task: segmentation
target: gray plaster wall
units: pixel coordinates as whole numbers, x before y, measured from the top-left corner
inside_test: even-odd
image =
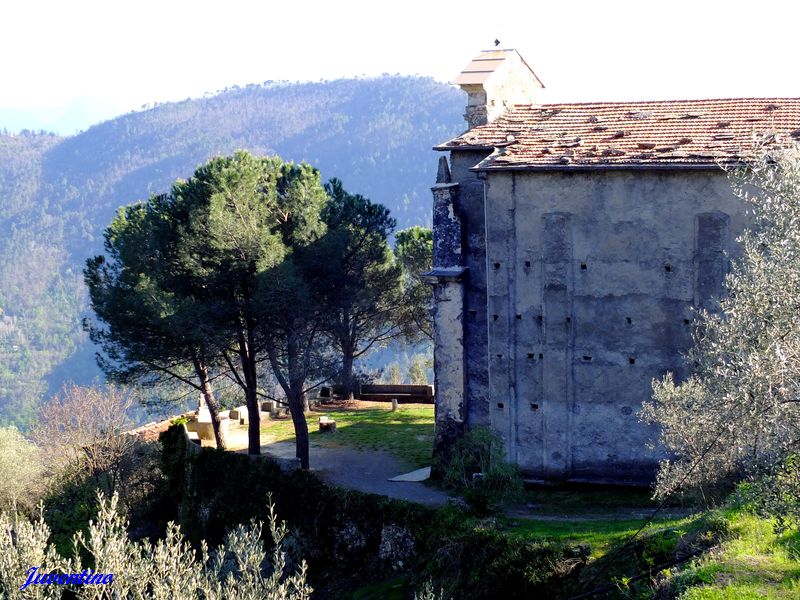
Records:
[[[469,170],[491,153],[487,151],[453,151],[450,156],[450,169],[453,182],[458,183],[455,201],[462,225],[462,264],[467,269],[463,281],[463,324],[464,362],[464,399],[463,414],[465,425],[490,425],[488,366],[488,338],[486,282],[486,254],[484,200],[484,181],[478,174]],[[439,225],[435,220],[434,229]]]
[[[735,239],[746,224],[743,204],[733,195],[722,171],[488,172],[485,181],[485,219],[483,181],[467,169],[477,162],[475,153],[452,153],[453,180],[460,183],[458,200],[464,222],[465,265],[469,268],[465,284],[465,411],[469,425],[489,423],[504,438],[509,456],[531,476],[542,478],[643,483],[651,480],[661,454],[648,448],[658,433],[639,422],[637,415],[643,400],[651,396],[651,380],[671,371],[683,377],[681,354],[691,345],[691,305],[713,306],[709,299],[720,294],[727,263],[725,252],[735,248]]]

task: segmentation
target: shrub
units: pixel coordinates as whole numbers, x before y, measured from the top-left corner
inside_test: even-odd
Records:
[[[488,531],[461,507],[449,506],[437,509],[329,486],[305,470],[284,474],[266,457],[254,459],[245,455],[205,448],[196,453],[188,452],[184,433],[176,426],[162,434],[164,473],[179,505],[182,527],[190,540],[215,542],[227,526],[263,516],[264,504],[258,500],[271,492],[278,512],[292,529],[283,547],[305,557],[313,569],[315,587],[335,598],[350,585],[398,575],[401,568],[411,584],[421,586],[427,578],[454,598],[524,598],[547,592],[547,597],[559,597],[552,590],[560,588],[583,560],[561,544],[529,542],[513,539],[497,531]]]
[[[98,491],[108,495],[118,494],[119,502],[119,511],[137,525],[130,532],[135,539],[147,536],[155,537],[163,532],[169,516],[175,516],[163,504],[164,477],[160,468],[159,444],[132,439],[121,447],[116,457],[113,472],[101,471],[92,472],[77,465],[52,474],[49,483],[49,488],[43,499],[45,520],[50,528],[53,542],[62,554],[69,552],[74,534],[81,530],[86,530],[87,523],[97,515],[96,499]]]
[[[468,505],[478,514],[488,514],[497,510],[502,502],[517,497],[522,489],[522,481],[516,466],[506,463],[502,440],[488,428],[476,427],[469,430],[454,443],[448,450],[437,457],[435,469],[442,474],[442,482],[444,486],[461,492]]]
[[[791,464],[798,447],[797,431],[800,426],[800,361],[796,360],[800,341],[800,321],[797,309],[800,281],[800,144],[767,136],[768,146],[748,162],[748,168],[732,173],[733,192],[751,207],[755,223],[741,238],[742,256],[734,261],[725,282],[725,297],[718,299],[718,311],[698,311],[693,345],[685,360],[693,374],[677,383],[672,374],[653,382],[653,399],[643,404],[642,418],[660,426],[660,441],[672,456],[662,464],[655,489],[660,498],[689,489],[705,494],[743,479],[761,480],[758,490],[769,495],[764,504],[782,510],[786,499],[797,498]]]
[[[740,500],[745,500],[749,507],[762,516],[775,518],[775,533],[782,534],[788,530],[800,528],[800,456],[793,453],[780,462],[776,461],[761,468],[748,484],[740,486],[738,493]]]
[[[40,450],[32,443],[25,439],[15,427],[0,428],[0,483],[0,510],[8,508],[15,504],[21,508],[28,509],[35,505],[44,488],[41,475],[43,470],[42,456]]]
[[[228,532],[222,545],[210,552],[204,542],[197,554],[174,523],[169,523],[165,538],[156,543],[131,541],[126,534],[126,524],[118,510],[118,498],[115,494],[108,502],[99,493],[97,521],[89,523],[87,535],[79,531],[74,538],[74,548],[87,551],[94,572],[113,575],[109,586],[115,598],[127,599],[188,598],[258,600],[266,598],[275,600],[308,598],[312,590],[306,583],[305,562],[296,573],[288,573],[282,542],[286,534],[286,526],[278,523],[270,504],[268,527],[274,549],[270,557],[264,550],[261,523],[252,522],[247,526],[240,525]],[[79,558],[63,559],[48,541],[49,529],[41,516],[35,523],[28,522],[15,513],[1,513],[0,518],[0,590],[9,598],[60,598],[63,590],[68,589],[79,599],[100,597],[97,585],[39,585],[32,583],[24,590],[20,590],[33,566],[41,573],[57,572],[64,574],[87,573],[86,564]]]

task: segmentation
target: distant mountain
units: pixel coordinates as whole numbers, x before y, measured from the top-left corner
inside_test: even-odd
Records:
[[[384,77],[301,84],[266,84],[230,89],[211,97],[161,105],[106,121],[72,137],[28,133],[0,136],[0,422],[27,423],[40,397],[59,388],[65,379],[84,381],[97,375],[90,346],[79,328],[86,307],[81,271],[87,257],[101,251],[102,233],[118,207],[166,190],[176,178],[189,177],[197,166],[211,157],[243,148],[258,154],[277,154],[288,160],[306,161],[320,169],[324,180],[334,176],[343,180],[346,188],[389,206],[400,228],[415,224],[430,225],[430,187],[435,179],[436,160],[430,146],[462,131],[463,95],[450,86],[417,77]]]

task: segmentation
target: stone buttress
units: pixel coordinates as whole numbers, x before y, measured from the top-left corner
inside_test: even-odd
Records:
[[[438,452],[462,433],[465,419],[464,394],[465,381],[464,366],[464,331],[463,327],[464,295],[463,279],[465,272],[462,250],[462,223],[456,203],[458,184],[452,183],[447,158],[440,157],[436,184],[432,187],[433,199],[433,259],[432,270],[424,275],[425,279],[433,285],[434,299],[434,342],[436,350],[434,357],[435,389],[436,393],[435,412],[435,432],[434,453]]]

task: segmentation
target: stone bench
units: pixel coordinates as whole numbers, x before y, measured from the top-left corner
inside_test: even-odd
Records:
[[[417,403],[434,404],[434,387],[430,385],[402,384],[365,384],[360,386],[359,392],[357,396],[359,400],[372,401],[380,401],[389,402],[392,400],[396,400],[401,403]]]

